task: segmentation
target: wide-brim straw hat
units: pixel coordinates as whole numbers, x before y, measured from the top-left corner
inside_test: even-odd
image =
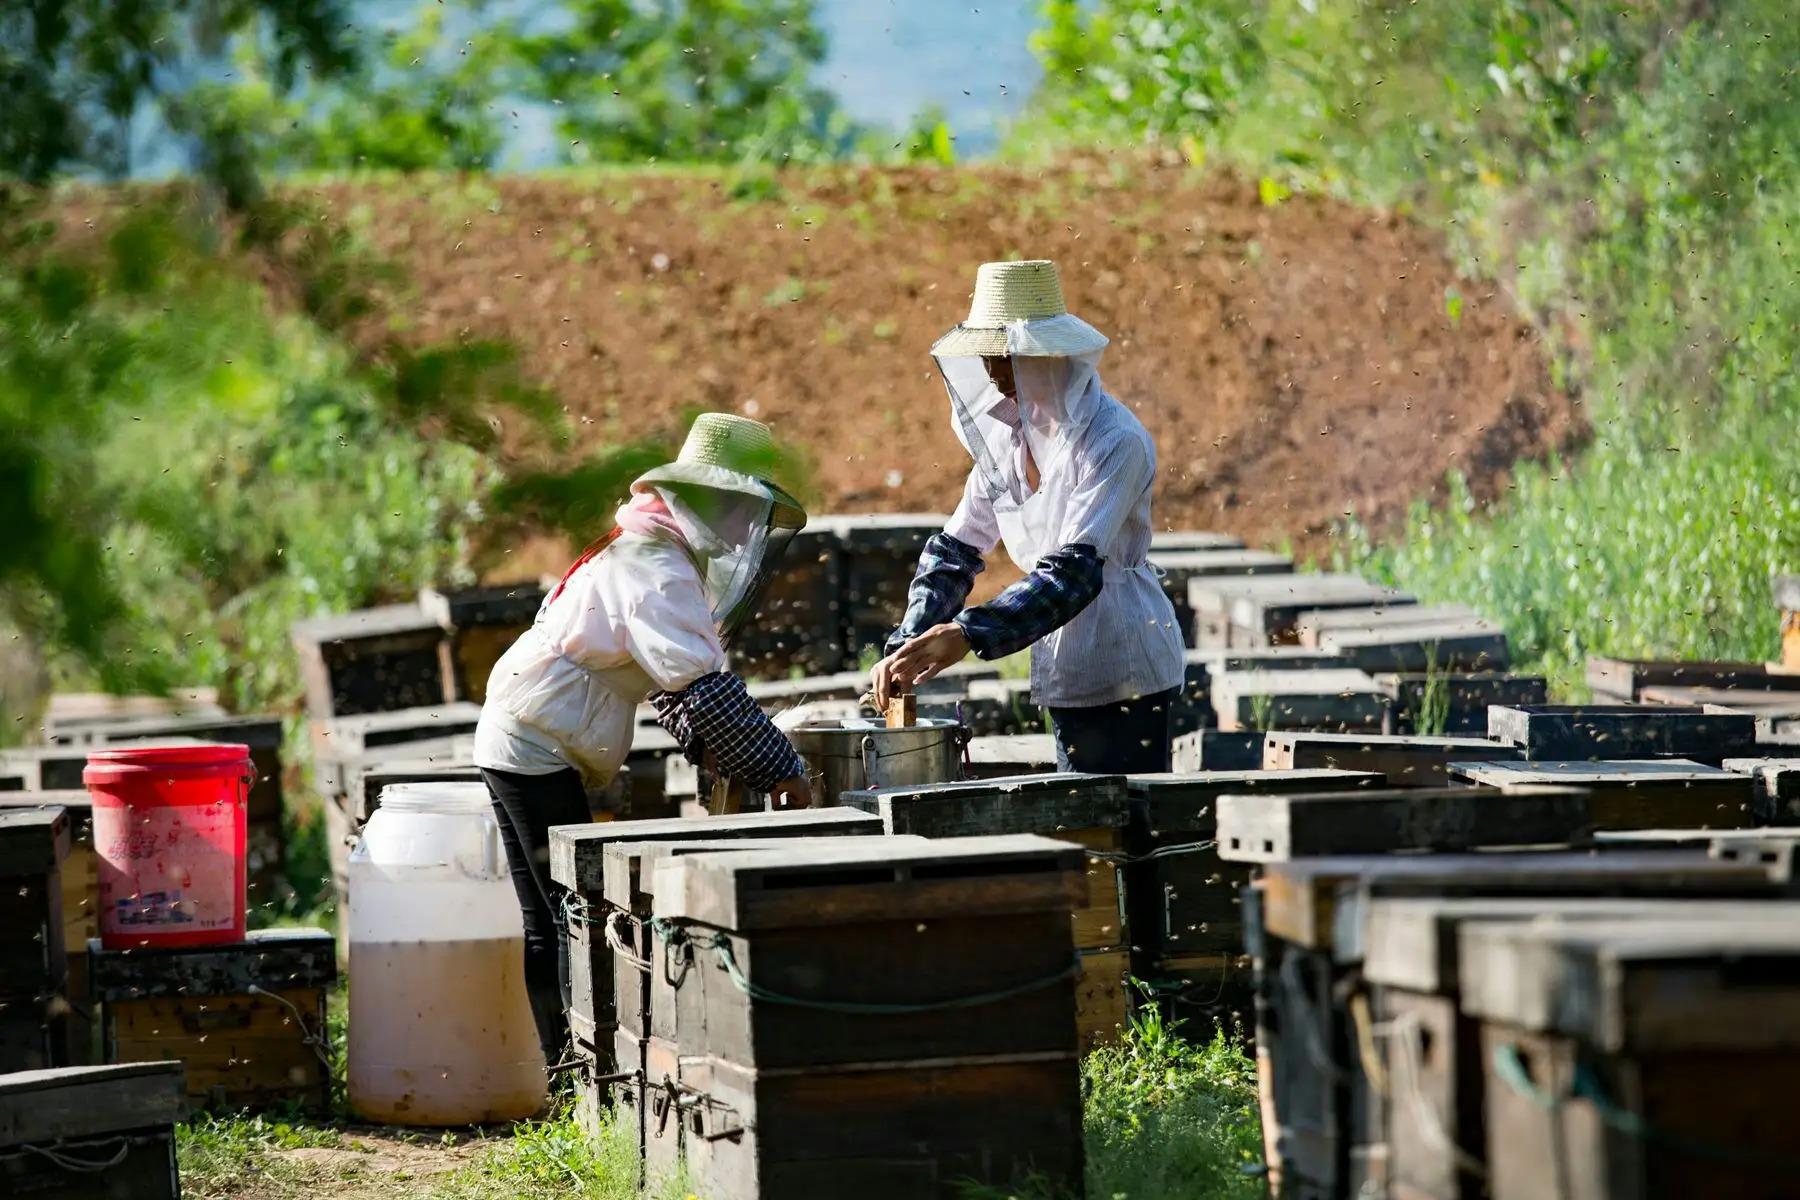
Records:
[[[724,413],[703,413],[696,418],[675,461],[642,474],[633,484],[634,491],[660,483],[706,487],[773,498],[775,505],[774,523],[779,527],[798,528],[805,524],[805,508],[775,481],[784,475],[786,460],[767,425],[751,419]]]
[[[1056,264],[1050,259],[983,263],[979,268],[968,317],[935,343],[930,351],[936,357],[1024,355],[1046,357],[1074,356],[1098,352],[1109,340],[1095,328],[1068,312]]]

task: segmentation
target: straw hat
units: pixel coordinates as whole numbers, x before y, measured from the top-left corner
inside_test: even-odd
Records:
[[[687,484],[773,497],[777,507],[776,524],[798,528],[806,520],[802,505],[773,481],[783,472],[784,459],[768,426],[760,422],[731,414],[705,413],[697,416],[675,461],[644,474],[633,484],[633,491],[658,483]]]
[[[1050,259],[983,263],[979,268],[968,318],[934,343],[931,353],[938,357],[1020,354],[1039,356],[1065,356],[1097,352],[1108,343],[1104,335],[1067,311],[1056,265]],[[1008,326],[1023,322],[1028,325],[1009,349]]]

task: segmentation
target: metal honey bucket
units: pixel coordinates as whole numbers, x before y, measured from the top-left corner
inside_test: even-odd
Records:
[[[892,786],[914,786],[953,781],[961,778],[960,760],[969,735],[960,722],[945,718],[921,718],[911,725],[892,729],[877,719],[852,718],[803,722],[789,732],[791,742],[807,764],[808,776],[819,804],[834,804],[843,791]]]

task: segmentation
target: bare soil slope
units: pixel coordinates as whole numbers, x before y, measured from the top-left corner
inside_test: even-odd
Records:
[[[1577,431],[1574,409],[1550,384],[1535,334],[1487,284],[1457,278],[1435,236],[1403,218],[1307,196],[1265,206],[1253,185],[1150,163],[1075,161],[1053,168],[875,169],[796,173],[745,182],[721,173],[636,171],[586,177],[331,184],[319,196],[404,269],[411,283],[392,308],[421,339],[496,334],[519,342],[533,375],[556,388],[578,422],[584,451],[624,437],[674,433],[690,410],[719,407],[759,417],[814,455],[823,504],[837,510],[947,510],[958,496],[968,460],[948,428],[946,398],[926,349],[965,313],[977,262],[1014,255],[1058,259],[1071,307],[1113,338],[1102,367],[1107,388],[1138,411],[1160,446],[1157,522],[1311,546],[1347,511],[1380,522],[1438,487],[1451,467],[1468,472],[1478,492],[1491,491],[1512,460],[1564,445]]]

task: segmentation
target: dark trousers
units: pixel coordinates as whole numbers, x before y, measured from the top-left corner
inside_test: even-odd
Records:
[[[1101,774],[1159,773],[1171,770],[1174,703],[1180,688],[1128,701],[1091,707],[1049,708],[1059,770]]]
[[[481,772],[489,791],[523,916],[525,984],[547,1065],[562,1061],[570,1046],[568,1017],[570,947],[563,905],[567,891],[549,877],[549,827],[590,822],[591,818],[581,777],[572,769],[541,775],[529,775],[485,769]]]

